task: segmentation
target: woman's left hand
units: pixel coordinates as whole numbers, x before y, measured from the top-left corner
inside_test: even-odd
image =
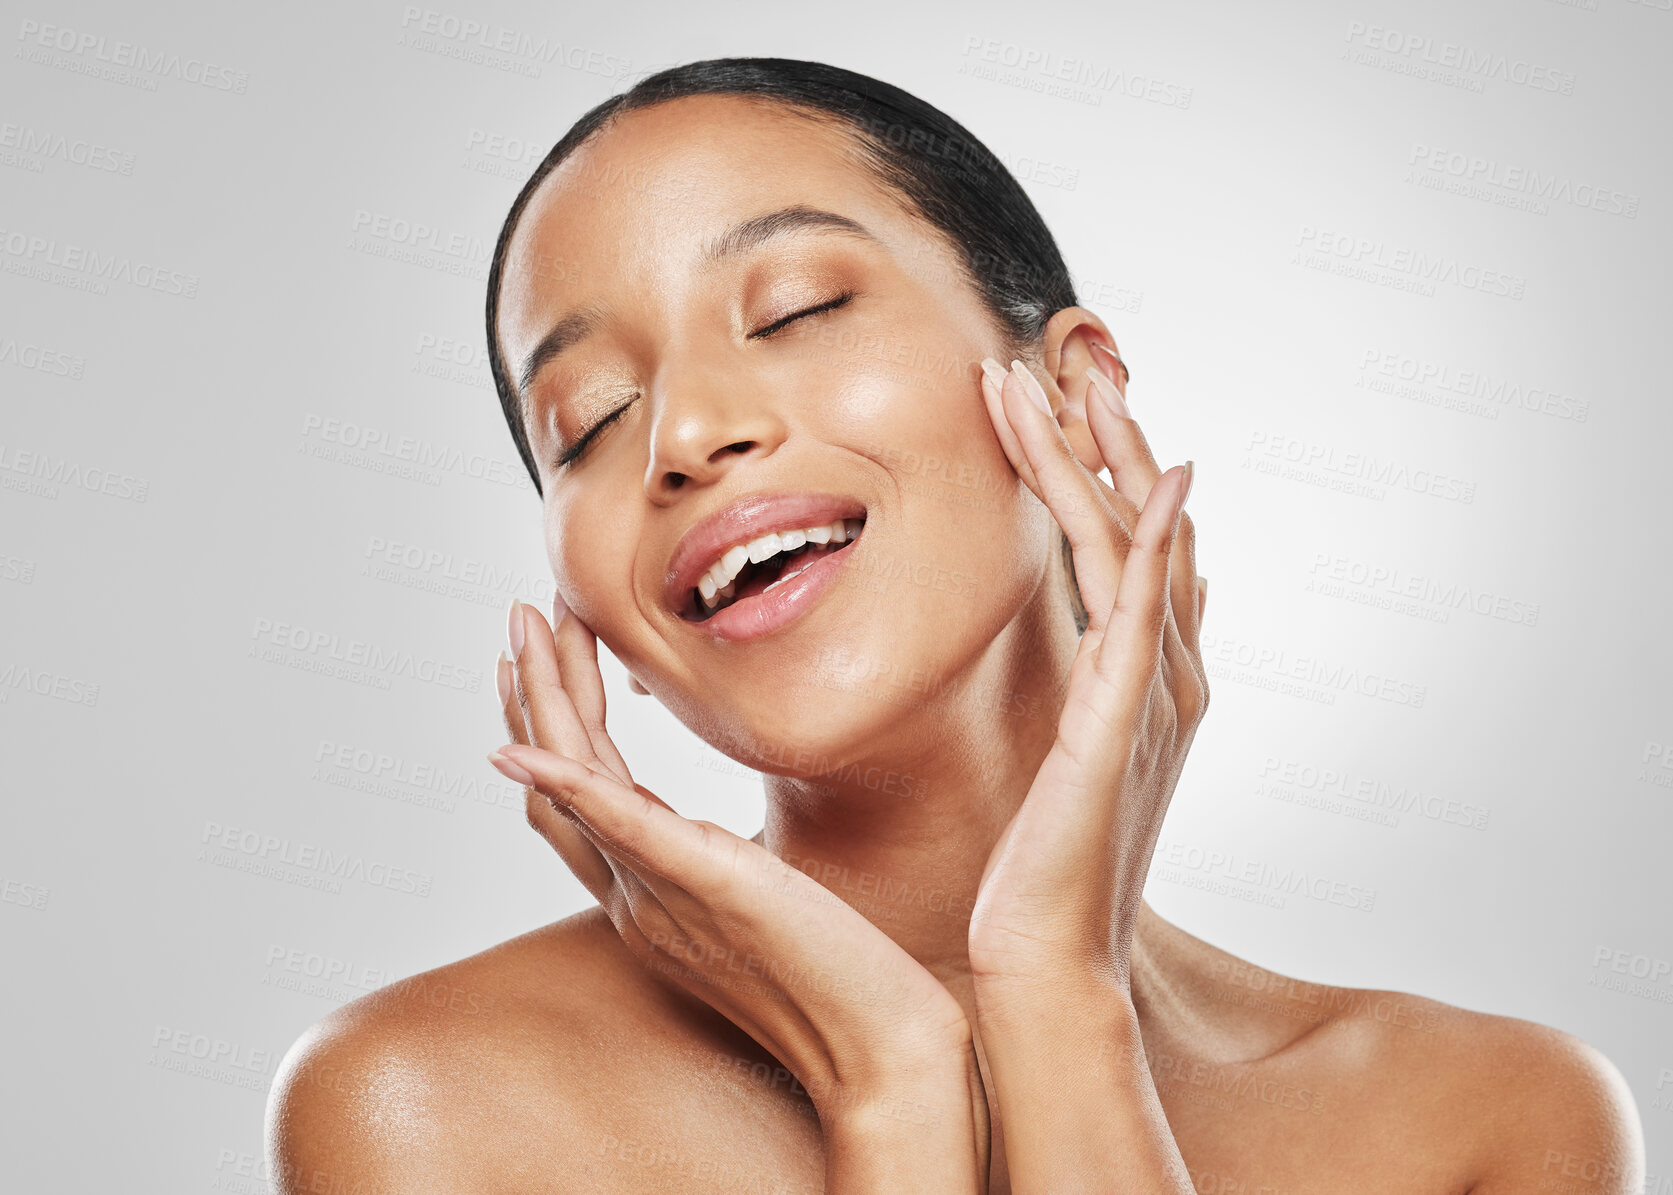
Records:
[[[984,362],[983,392],[1000,442],[1024,483],[1046,504],[1068,539],[1089,624],[1071,667],[1057,735],[1021,807],[1000,837],[984,871],[970,926],[969,953],[978,992],[1040,991],[1112,982],[1129,995],[1131,939],[1157,835],[1209,696],[1198,636],[1204,594],[1195,571],[1193,528],[1182,510],[1191,482],[1191,465],[1161,471],[1111,379],[1093,369],[1084,403],[1067,404],[1055,419],[1039,382],[1019,363],[1009,372]],[[1107,465],[1114,487],[1095,474]],[[1065,431],[1083,446],[1079,457]]]

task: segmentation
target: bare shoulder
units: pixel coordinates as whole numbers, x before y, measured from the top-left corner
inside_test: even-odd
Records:
[[[1379,1076],[1390,1098],[1428,1123],[1432,1132],[1457,1144],[1472,1195],[1487,1195],[1534,1190],[1614,1195],[1640,1191],[1644,1176],[1644,1146],[1635,1101],[1621,1073],[1605,1055],[1576,1036],[1532,1021],[1471,1011],[1401,992],[1331,988],[1322,1002],[1334,1009],[1319,1031],[1363,1074]]]
[[[1219,1040],[1222,1059],[1240,1059],[1309,1095],[1303,1106],[1316,1117],[1308,1134],[1319,1149],[1310,1164],[1318,1171],[1339,1165],[1377,1174],[1414,1174],[1413,1166],[1470,1195],[1533,1191],[1602,1195],[1639,1191],[1644,1172],[1644,1146],[1635,1101],[1621,1074],[1604,1054],[1573,1035],[1526,1020],[1477,1012],[1403,992],[1342,987],[1303,981],[1257,966],[1168,927],[1162,927],[1181,957],[1188,960],[1197,1039]]]
[[[1443,1081],[1453,1112],[1481,1125],[1479,1176],[1473,1195],[1492,1195],[1536,1189],[1583,1191],[1591,1195],[1638,1193],[1644,1180],[1645,1154],[1640,1120],[1630,1088],[1617,1068],[1603,1053],[1572,1034],[1531,1021],[1464,1010],[1424,1000],[1437,1026],[1426,1049],[1412,1050],[1405,1073],[1413,1073],[1413,1065]]]
[[[637,972],[601,910],[592,909],[449,965],[400,981],[340,1008],[310,1028],[290,1049],[280,1068],[269,1102],[267,1128],[269,1161],[278,1191],[347,1190],[358,1180],[369,1190],[477,1191],[502,1183],[532,1190],[588,1189],[589,1180],[568,1162],[577,1145],[610,1140],[613,1108],[600,1103],[600,1091],[632,1100],[636,1082],[655,1085],[659,1054],[672,1067],[696,1038],[682,1020],[689,1011]],[[541,1143],[556,1141],[565,1147],[544,1158]]]

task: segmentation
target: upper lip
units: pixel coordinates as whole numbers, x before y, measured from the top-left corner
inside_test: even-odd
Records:
[[[685,532],[673,551],[666,573],[665,595],[669,609],[683,613],[689,605],[689,595],[705,572],[728,549],[772,532],[801,528],[841,519],[864,517],[866,505],[857,498],[825,493],[798,493],[749,494],[705,517]]]

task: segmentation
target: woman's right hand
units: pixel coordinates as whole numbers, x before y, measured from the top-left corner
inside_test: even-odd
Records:
[[[558,601],[555,631],[533,607],[514,603],[510,623],[511,657],[500,660],[497,679],[511,744],[489,758],[502,773],[526,786],[527,818],[595,897],[632,953],[737,1024],[795,1074],[813,1099],[826,1138],[828,1190],[862,1190],[933,1176],[937,1190],[985,1190],[988,1152],[987,1106],[974,1056],[971,1028],[961,1007],[941,983],[894,941],[835,894],[755,843],[710,822],[686,819],[634,781],[605,729],[605,698],[594,634]]]

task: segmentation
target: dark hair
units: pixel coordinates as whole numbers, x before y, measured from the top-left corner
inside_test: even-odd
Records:
[[[752,97],[785,105],[814,118],[839,122],[852,132],[867,167],[953,246],[973,285],[1017,356],[1041,336],[1050,315],[1077,302],[1072,280],[1053,237],[1030,199],[1005,165],[968,130],[939,109],[901,89],[861,74],[818,62],[776,58],[724,58],[679,65],[653,74],[585,113],[544,157],[515,199],[499,233],[488,276],[486,318],[490,367],[507,423],[538,494],[542,486],[523,422],[520,395],[500,352],[496,329],[501,281],[507,249],[523,211],[543,180],[589,138],[626,113],[682,98],[705,95]],[[1084,630],[1085,618],[1069,566],[1077,622]]]

